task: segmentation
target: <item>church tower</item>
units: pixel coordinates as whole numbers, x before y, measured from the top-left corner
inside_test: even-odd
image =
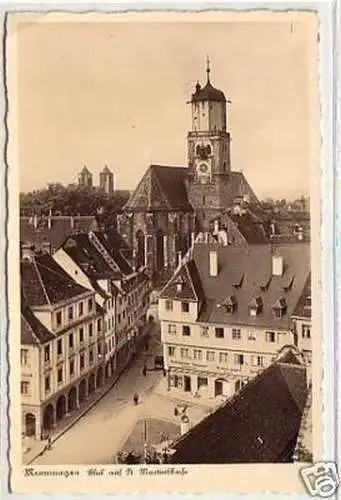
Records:
[[[231,181],[230,142],[230,135],[228,131],[227,108],[228,103],[223,92],[213,87],[210,80],[210,69],[209,60],[207,60],[207,81],[203,88],[198,81],[190,102],[192,111],[192,129],[188,134],[188,160],[189,180],[188,193],[190,202],[194,209],[208,211],[220,210],[229,206],[232,200]]]

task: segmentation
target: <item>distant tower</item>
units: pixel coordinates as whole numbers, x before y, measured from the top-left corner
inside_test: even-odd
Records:
[[[113,195],[114,193],[114,175],[112,171],[106,166],[105,167],[100,174],[100,188],[104,190],[108,195]]]
[[[93,185],[93,176],[86,166],[84,166],[82,170],[78,175],[78,185],[83,187],[85,186],[92,187]]]

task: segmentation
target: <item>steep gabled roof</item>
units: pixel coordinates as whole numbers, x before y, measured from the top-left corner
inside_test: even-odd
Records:
[[[193,301],[204,301],[204,295],[198,272],[194,261],[189,261],[182,266],[174,275],[161,292],[159,297],[169,297]],[[177,286],[180,282],[182,286],[180,291]]]
[[[239,231],[245,239],[248,244],[261,244],[268,243],[269,239],[265,231],[263,223],[259,219],[249,212],[239,215],[231,213],[227,214]]]
[[[113,228],[109,231],[105,232],[94,232],[97,237],[101,243],[114,260],[123,274],[127,276],[133,273],[133,269],[132,264],[129,260],[127,256],[129,250],[130,250],[123,238],[117,230]]]
[[[192,207],[188,201],[187,192],[185,184],[188,172],[187,168],[182,167],[178,167],[151,165],[142,178],[133,194],[131,196],[124,208],[124,211],[149,211],[176,210],[192,211]]]
[[[21,313],[21,345],[29,345],[42,344],[49,341],[53,340],[55,337],[36,317],[31,310],[27,305],[22,304]]]
[[[75,298],[89,291],[89,290],[75,282],[59,265],[49,254],[45,254],[36,257],[31,260],[22,261],[20,267],[22,292],[27,304],[32,307],[37,306],[53,305],[63,300]]]
[[[268,463],[291,462],[297,439],[307,395],[306,371],[304,366],[276,362],[253,379],[239,392],[222,406],[195,426],[174,445],[175,453],[171,458],[171,463],[196,463],[200,464],[209,463]]]

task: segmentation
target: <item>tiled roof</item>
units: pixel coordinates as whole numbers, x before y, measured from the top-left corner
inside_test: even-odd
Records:
[[[101,254],[91,240],[89,234],[82,233],[74,235],[66,240],[63,245],[64,250],[85,273],[89,276],[91,280],[111,278],[114,279],[120,279],[133,273],[133,268],[126,255],[129,249],[120,234],[114,229],[107,232],[94,232],[93,234],[100,243],[110,257],[114,262],[115,266],[113,268],[110,264]]]
[[[69,237],[63,244],[63,249],[70,257],[83,271],[91,280],[111,278],[119,277],[118,271],[114,271],[105,260],[99,252],[93,245],[90,240],[88,234],[80,233]]]
[[[199,282],[205,298],[197,322],[208,323],[256,326],[277,329],[289,329],[290,319],[298,301],[310,271],[310,255],[309,246],[305,244],[276,246],[264,245],[251,245],[247,247],[241,247],[210,245],[198,243],[194,245],[192,266],[197,270],[196,287]],[[217,250],[218,258],[218,277],[209,276],[209,250]],[[283,276],[272,276],[272,255],[282,256],[283,262]],[[281,297],[285,297],[286,307],[281,318],[275,318],[273,307]],[[260,297],[263,305],[256,316],[250,316],[250,304],[255,297]],[[232,312],[227,310],[224,304],[227,298],[232,296],[236,298],[236,306]],[[172,280],[163,290],[163,297],[174,298]]]
[[[304,288],[297,304],[292,315],[296,317],[311,318],[311,275],[310,273],[306,281]]]
[[[183,167],[178,167],[151,165],[142,178],[136,189],[124,207],[124,211],[140,211],[175,210],[192,211],[192,207],[188,200],[185,183],[188,173],[188,169]]]
[[[115,228],[109,231],[105,232],[95,232],[95,234],[100,241],[107,250],[108,252],[113,258],[123,274],[125,275],[129,275],[133,273],[132,265],[129,261],[127,257],[128,252],[129,248],[124,240]]]
[[[64,300],[71,299],[90,291],[78,284],[63,270],[49,254],[37,256],[31,260],[22,261],[20,267],[22,292],[27,303],[30,307],[48,305],[52,305]]]
[[[83,216],[67,217],[61,216],[55,217],[51,216],[51,228],[48,227],[48,217],[37,218],[37,228],[34,227],[34,217],[20,217],[20,239],[22,242],[26,242],[38,245],[49,242],[52,247],[52,252],[61,246],[65,239],[71,234],[79,232],[88,232],[92,229],[98,229],[98,224],[95,216]]]
[[[180,299],[200,302],[204,300],[204,294],[196,267],[193,261],[189,261],[176,272],[164,289],[160,292],[160,297],[167,296],[171,296],[175,298]],[[181,289],[177,286],[181,283]]]
[[[241,198],[245,195],[249,195],[249,202],[253,204],[258,204],[259,202],[256,196],[247,180],[242,172],[231,171],[231,178],[233,198]]]
[[[249,212],[247,212],[239,215],[231,213],[230,212],[228,216],[235,225],[239,231],[245,239],[248,244],[262,244],[267,243],[269,239],[264,229],[264,225],[259,219]]]
[[[53,334],[38,320],[27,305],[22,305],[21,312],[21,344],[26,345],[33,345],[39,343],[44,343],[54,339],[55,338]]]
[[[171,458],[171,463],[196,463],[200,464],[211,463],[268,463],[291,462],[295,447],[307,395],[306,371],[305,367],[292,364],[274,363],[252,380],[238,393],[226,403],[194,427],[187,433],[174,445],[175,453]]]

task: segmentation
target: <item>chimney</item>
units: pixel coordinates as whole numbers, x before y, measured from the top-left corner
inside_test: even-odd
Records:
[[[279,256],[272,256],[272,275],[275,276],[282,276],[283,274],[283,257]]]
[[[22,254],[22,260],[33,262],[31,261],[34,260],[35,253],[34,255],[34,246],[30,244],[26,243],[24,243],[21,248]]]
[[[217,251],[210,251],[209,254],[209,275],[212,277],[217,277],[218,275],[218,255]]]
[[[34,228],[37,229],[38,223],[38,219],[37,214],[34,214],[33,223]]]
[[[50,209],[48,217],[48,229],[50,230],[52,226],[52,212]]]
[[[72,215],[70,218],[70,226],[73,231],[74,228],[74,218]]]
[[[177,252],[178,263],[177,263],[179,267],[181,264],[182,260],[182,256],[181,252]]]

